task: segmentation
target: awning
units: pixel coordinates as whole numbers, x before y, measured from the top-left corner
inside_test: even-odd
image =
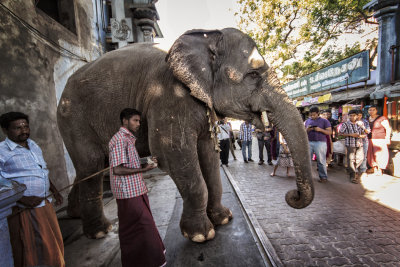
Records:
[[[371,93],[375,91],[376,87],[377,86],[371,86],[373,87],[357,89],[352,89],[336,93],[332,93],[331,99],[330,99],[329,103],[331,103],[349,100],[362,98],[367,97],[369,97]]]
[[[390,98],[396,97],[400,97],[400,82],[397,83],[393,85],[389,84],[385,85],[381,85],[377,86],[375,90],[370,94],[370,98],[373,99],[382,99],[386,96]]]

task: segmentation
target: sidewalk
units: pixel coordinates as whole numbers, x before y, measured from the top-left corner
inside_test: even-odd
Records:
[[[304,209],[298,210],[292,208],[287,205],[284,198],[287,191],[296,188],[294,174],[291,170],[291,177],[286,177],[286,170],[279,168],[275,177],[268,175],[273,171],[273,166],[265,165],[258,165],[258,152],[257,141],[253,140],[253,161],[247,164],[243,162],[240,150],[235,150],[237,161],[230,160],[229,167],[223,167],[236,184],[245,204],[253,214],[274,248],[279,258],[285,266],[400,266],[400,179],[386,175],[379,177],[370,174],[358,185],[350,183],[343,167],[328,168],[329,182],[324,184],[317,183],[317,176],[316,165],[313,163],[315,194],[314,200],[311,205]]]
[[[64,240],[65,250],[65,259],[67,267],[91,267],[104,266],[121,267],[118,233],[117,204],[111,193],[109,198],[104,199],[104,212],[106,217],[111,221],[113,228],[111,232],[109,232],[105,238],[97,240],[87,238],[83,235],[81,223],[80,219],[72,219],[68,217],[65,211],[57,214]],[[165,237],[175,204],[176,200],[177,190],[175,185],[171,178],[156,168],[149,173],[145,181],[149,191],[148,195],[154,219],[162,239]]]
[[[221,169],[221,180],[223,188],[222,201],[223,205],[230,208],[233,214],[233,218],[228,224],[216,227],[216,234],[214,239],[203,243],[197,243],[190,241],[182,236],[179,226],[179,223],[183,206],[183,202],[180,196],[177,200],[171,220],[164,242],[167,252],[167,266],[176,267],[202,266],[211,267],[221,267],[225,266],[236,267],[241,267],[246,266],[257,267],[272,266],[261,247],[260,249],[258,241],[253,233],[252,228],[248,223],[247,219],[237,198],[234,190],[228,181],[224,172]]]
[[[144,179],[149,190],[148,194],[153,215],[158,229],[166,247],[167,266],[175,267],[198,266],[216,267],[223,266],[241,267],[246,266],[258,267],[269,266],[269,261],[258,241],[253,229],[244,213],[233,189],[221,168],[221,177],[223,188],[222,202],[232,210],[234,219],[226,225],[216,227],[216,236],[213,240],[202,243],[195,243],[183,237],[179,227],[179,223],[182,211],[183,202],[171,178],[163,173],[154,174],[154,178]],[[80,219],[69,219],[65,212],[58,214],[59,220],[65,243],[65,258],[67,266],[91,267],[100,266],[121,267],[118,233],[117,206],[114,198],[103,199],[105,216],[113,223],[113,229],[104,239],[96,240],[86,238],[83,234]]]

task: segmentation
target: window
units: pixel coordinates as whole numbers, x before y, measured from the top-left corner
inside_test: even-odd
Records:
[[[75,34],[76,34],[75,14],[74,5],[74,0],[35,0],[35,4],[37,8],[41,10],[53,19]]]

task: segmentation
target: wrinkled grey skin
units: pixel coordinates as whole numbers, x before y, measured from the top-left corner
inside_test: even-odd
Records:
[[[58,110],[58,122],[64,141],[73,161],[79,180],[103,168],[108,160],[108,141],[119,128],[119,112],[127,106],[143,111],[141,128],[136,143],[140,156],[154,155],[159,159],[159,167],[172,177],[184,201],[184,205],[180,225],[183,235],[198,243],[213,238],[215,225],[228,223],[232,216],[230,210],[221,204],[222,190],[219,169],[219,158],[210,135],[207,109],[214,109],[218,115],[250,121],[260,128],[262,124],[260,117],[261,111],[267,111],[269,118],[283,134],[291,150],[295,165],[297,189],[287,193],[286,202],[294,208],[303,208],[310,204],[314,196],[307,137],[300,115],[280,86],[275,73],[266,64],[258,52],[253,40],[238,30],[229,28],[218,31],[193,30],[186,33],[179,38],[167,54],[150,44],[136,44],[108,53],[77,71],[69,80],[62,96]],[[90,237],[96,237],[107,232],[109,224],[103,214],[101,199],[103,181],[99,177],[74,187],[69,197],[69,215],[82,216],[84,232]]]

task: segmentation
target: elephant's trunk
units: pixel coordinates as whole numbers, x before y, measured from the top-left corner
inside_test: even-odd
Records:
[[[299,209],[307,206],[312,202],[314,195],[314,189],[312,180],[311,163],[308,142],[308,137],[300,114],[280,85],[274,73],[269,69],[268,78],[268,82],[265,82],[263,88],[263,101],[266,101],[268,118],[277,128],[283,135],[289,147],[293,160],[295,169],[296,177],[297,190],[292,190],[286,193],[286,201],[291,207]]]

